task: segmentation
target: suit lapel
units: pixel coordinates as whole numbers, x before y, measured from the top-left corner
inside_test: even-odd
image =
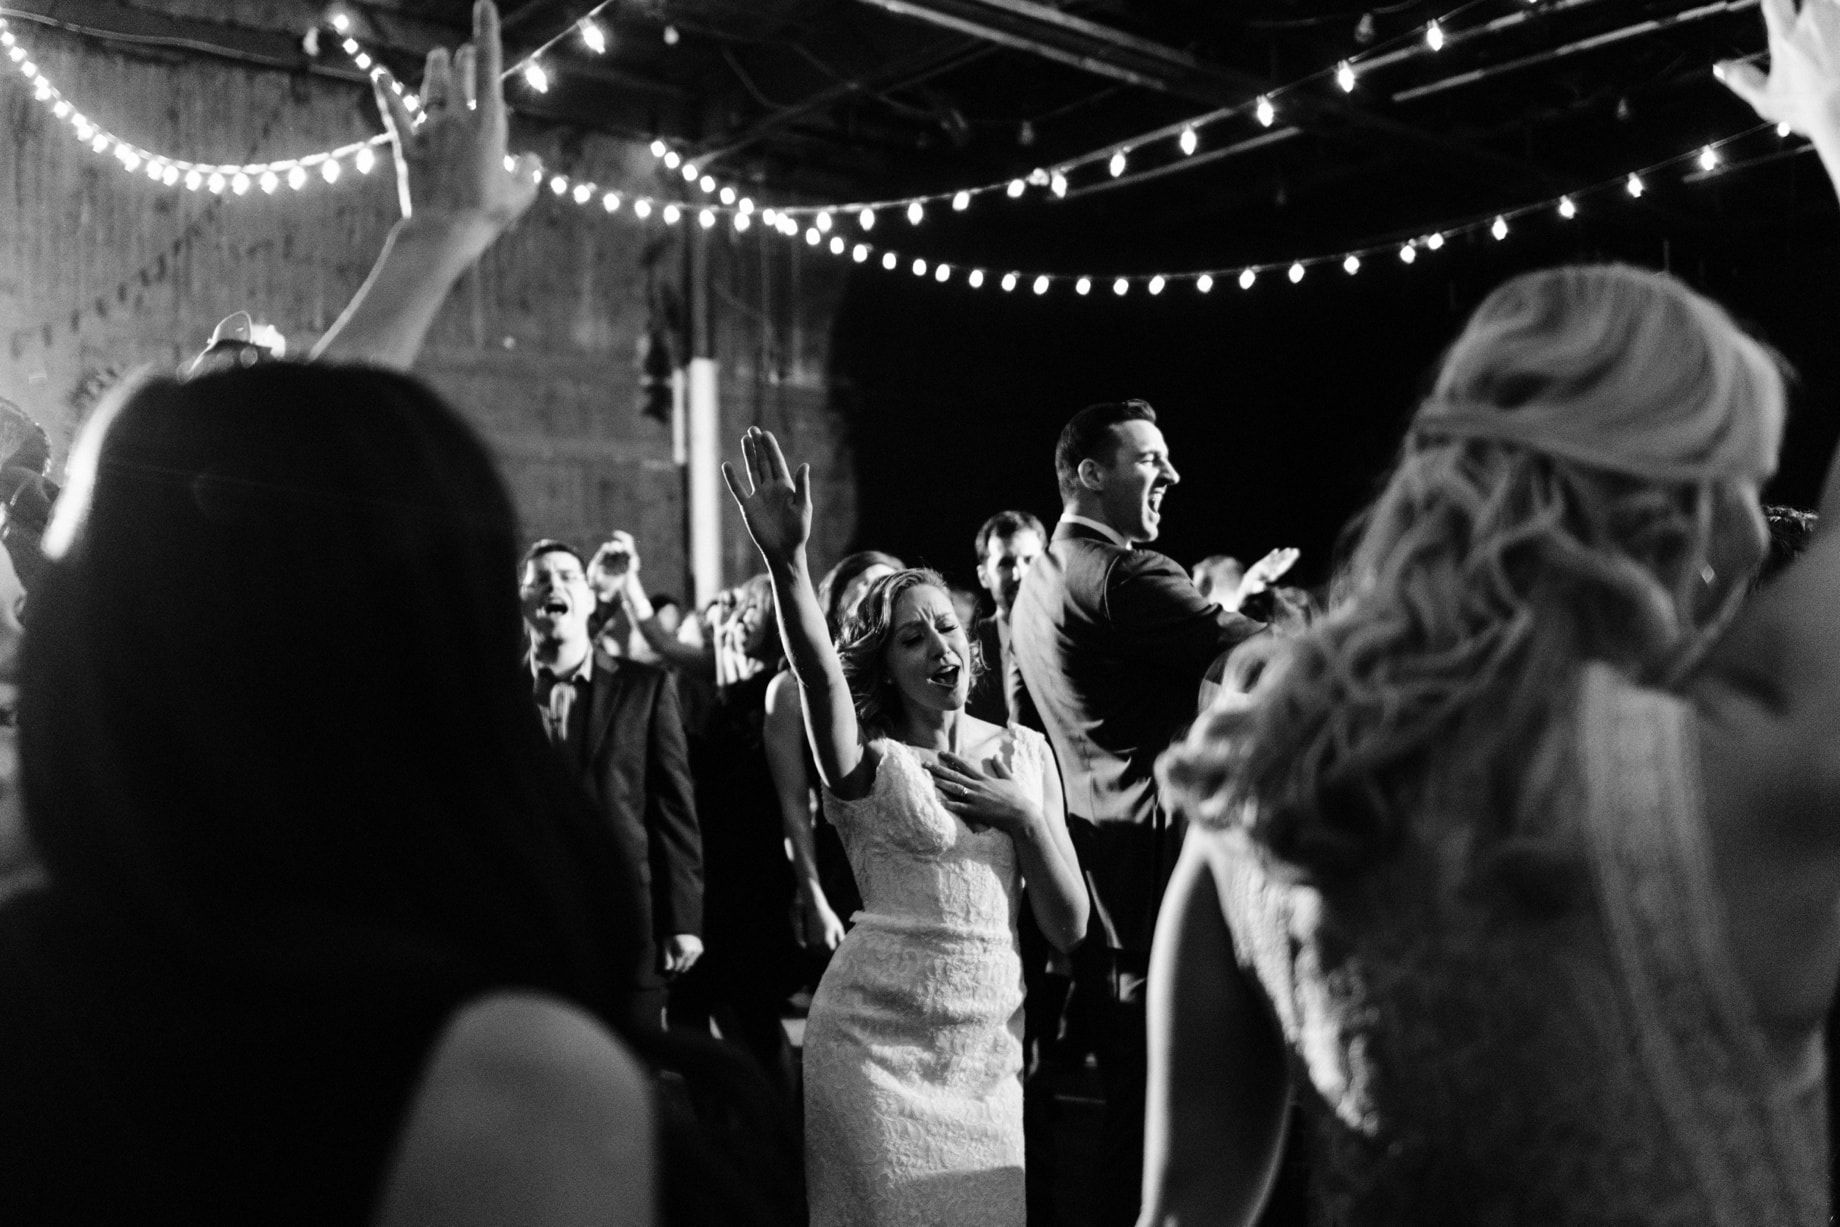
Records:
[[[594,657],[593,681],[588,717],[586,742],[583,748],[582,763],[591,765],[597,758],[610,732],[616,714],[620,661],[597,650]]]

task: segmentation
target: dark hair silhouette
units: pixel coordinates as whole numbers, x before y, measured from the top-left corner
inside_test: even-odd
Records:
[[[837,562],[822,578],[817,589],[817,598],[833,640],[838,638],[842,630],[843,611],[839,606],[844,596],[859,577],[873,567],[884,566],[896,571],[903,569],[905,564],[899,559],[882,551],[864,550],[849,554]]]
[[[516,663],[521,623],[510,571],[517,554],[510,503],[480,443],[422,384],[384,371],[281,363],[142,386],[108,415],[59,512],[77,526],[34,600],[35,630],[24,651],[23,776],[31,835],[59,889],[80,896],[146,945],[270,969],[418,964],[448,967],[482,983],[538,987],[583,1004],[611,1023],[635,947],[636,872],[587,809],[532,720],[528,684]]]
[[[1038,517],[1027,511],[1005,510],[994,514],[981,525],[975,537],[974,546],[977,565],[981,567],[986,560],[989,542],[994,538],[1005,540],[1025,532],[1033,532],[1040,538],[1045,547],[1048,539],[1047,533]],[[1077,460],[1073,465],[1077,471]]]

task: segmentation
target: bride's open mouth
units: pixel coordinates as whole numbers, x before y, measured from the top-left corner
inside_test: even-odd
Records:
[[[948,664],[934,671],[928,675],[928,680],[932,683],[948,689],[955,689],[962,671],[961,666],[957,664]]]

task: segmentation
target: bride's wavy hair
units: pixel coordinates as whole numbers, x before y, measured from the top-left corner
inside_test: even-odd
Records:
[[[893,633],[895,608],[901,595],[912,588],[929,585],[950,592],[941,574],[926,568],[906,568],[872,581],[853,612],[845,621],[838,636],[837,650],[861,728],[869,735],[885,734],[900,698],[884,664],[888,641]]]
[[[1621,266],[1584,266],[1536,272],[1506,282],[1479,307],[1448,352],[1379,498],[1349,530],[1354,546],[1336,581],[1330,613],[1302,637],[1260,645],[1269,664],[1253,697],[1225,696],[1161,762],[1163,786],[1196,822],[1245,829],[1280,865],[1313,878],[1346,874],[1378,862],[1399,846],[1415,811],[1466,821],[1475,868],[1555,868],[1540,833],[1567,775],[1574,685],[1583,663],[1602,660],[1636,681],[1667,684],[1687,665],[1742,594],[1745,579],[1709,571],[1714,532],[1755,511],[1755,486],[1772,472],[1784,420],[1784,368],[1771,350],[1744,334],[1721,308],[1668,275]],[[1510,874],[1510,882],[1543,893],[1539,873]],[[1709,612],[1710,581],[1730,586]]]

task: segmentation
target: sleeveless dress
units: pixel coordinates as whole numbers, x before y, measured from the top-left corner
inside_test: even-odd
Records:
[[[1722,904],[1711,873],[1692,708],[1676,696],[1634,686],[1603,665],[1591,665],[1582,678],[1572,761],[1579,767],[1562,829],[1579,855],[1578,898],[1542,916],[1514,910],[1460,872],[1462,824],[1424,823],[1405,849],[1349,887],[1321,890],[1285,879],[1237,834],[1201,831],[1240,963],[1274,1009],[1304,1111],[1317,1221],[1353,1226],[1564,1223],[1578,1227],[1813,1227],[1827,1222],[1825,1086],[1818,1054],[1795,1070],[1772,1062],[1726,946]]]
[[[825,794],[825,811],[841,836],[865,902],[820,982],[809,1015],[805,1039],[806,1167],[813,1227],[1021,1227],[1024,1221],[1022,1086],[1022,975],[1016,927],[1021,882],[1012,840],[995,829],[976,831],[942,807],[917,751],[894,740],[877,740],[880,762],[870,795],[851,802]],[[1010,729],[997,756],[1036,796],[1049,761],[1046,740],[1029,730]]]

